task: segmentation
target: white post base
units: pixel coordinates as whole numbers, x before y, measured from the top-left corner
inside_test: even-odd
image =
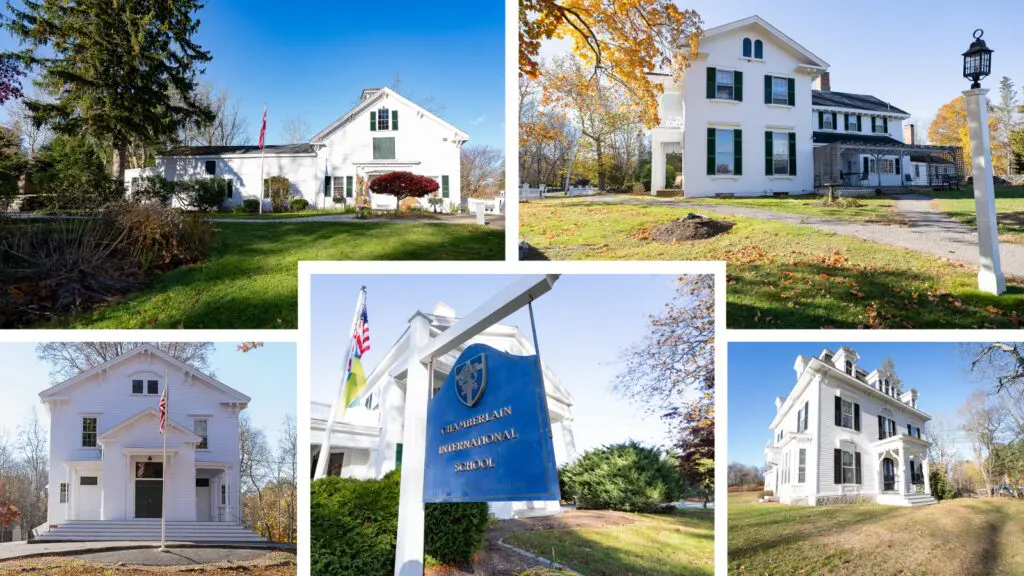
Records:
[[[986,99],[987,89],[973,89],[962,92],[966,98],[971,148],[973,181],[979,243],[979,289],[997,295],[1005,292],[1005,279],[1001,267],[999,248],[998,231],[994,198],[994,187],[989,134],[987,118],[988,114]]]
[[[476,223],[479,225],[483,225],[486,223],[485,216],[485,205],[482,203],[478,203],[475,210],[476,216]]]

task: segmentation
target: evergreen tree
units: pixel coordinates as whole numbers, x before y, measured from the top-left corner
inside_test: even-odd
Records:
[[[109,169],[114,177],[123,180],[129,145],[134,142],[146,144],[170,142],[188,122],[213,120],[210,110],[196,99],[196,75],[202,71],[198,66],[212,59],[193,39],[200,23],[195,15],[203,6],[200,0],[79,0],[25,0],[22,10],[8,4],[11,14],[2,25],[27,48],[5,55],[18,57],[26,66],[39,71],[37,83],[53,100],[28,99],[27,104],[37,122],[49,122],[58,133],[82,135],[112,151]]]

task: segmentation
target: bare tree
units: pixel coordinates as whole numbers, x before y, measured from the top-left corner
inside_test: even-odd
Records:
[[[929,448],[929,459],[937,465],[947,477],[951,475],[953,464],[957,456],[957,451],[955,445],[956,441],[957,427],[949,422],[948,418],[941,416],[929,421],[926,425],[928,439],[930,443]]]
[[[54,382],[59,382],[70,378],[126,353],[146,343],[142,342],[51,342],[38,344],[36,350],[37,358],[51,364],[50,378]],[[155,342],[150,344],[178,360],[194,367],[208,374],[213,375],[209,367],[209,357],[214,347],[213,343],[205,342]]]
[[[16,131],[20,137],[22,148],[29,159],[34,159],[40,149],[51,141],[53,135],[52,130],[45,124],[37,124],[33,119],[31,113],[22,98],[10,104],[8,108],[8,121],[10,128]]]
[[[208,123],[190,123],[183,131],[182,140],[186,145],[197,146],[229,146],[242,145],[248,143],[248,121],[241,115],[238,102],[232,99],[230,93],[226,90],[217,90],[208,82],[200,87],[197,94],[198,103],[205,105],[214,113],[214,120]]]
[[[301,117],[293,116],[285,119],[282,128],[282,142],[285,144],[298,144],[308,142],[312,134],[312,130],[308,122]]]
[[[292,489],[285,498],[287,519],[287,526],[286,531],[289,543],[293,541],[296,532],[297,514],[297,435],[295,418],[291,415],[287,415],[282,424],[282,434],[278,442],[278,484],[282,486],[290,484]]]
[[[242,413],[239,424],[240,456],[239,468],[241,479],[241,491],[243,499],[247,497],[254,496],[257,503],[257,509],[263,509],[263,498],[262,489],[271,475],[271,452],[264,432],[253,425],[247,413]],[[265,519],[258,517],[251,517],[247,520],[259,530],[263,531],[267,528],[263,526]]]
[[[19,475],[22,479],[17,490],[17,496],[11,499],[21,512],[22,527],[26,532],[45,522],[47,515],[47,497],[46,488],[48,481],[48,456],[47,433],[40,423],[37,412],[35,407],[19,429],[15,451],[20,461],[20,470]]]
[[[991,495],[994,482],[992,461],[991,456],[994,448],[998,443],[1005,421],[1006,414],[1004,406],[998,402],[993,402],[982,390],[976,390],[960,409],[964,419],[963,428],[969,438],[975,460],[980,465],[983,481],[986,486],[987,494]]]
[[[499,194],[504,184],[505,162],[504,154],[501,150],[486,145],[482,146],[464,146],[461,151],[461,182],[463,195],[470,198],[493,198]]]
[[[974,357],[970,369],[983,377],[993,378],[995,382],[994,392],[1000,398],[1014,427],[1013,434],[1016,439],[1024,439],[1024,349],[1020,343],[995,343],[978,345],[974,352]]]

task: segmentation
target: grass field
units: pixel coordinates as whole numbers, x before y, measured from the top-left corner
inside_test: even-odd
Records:
[[[898,213],[895,206],[897,199],[889,197],[869,197],[856,199],[859,205],[851,207],[828,207],[821,204],[822,197],[817,195],[800,195],[783,197],[735,198],[731,199],[707,198],[681,199],[685,203],[689,202],[712,205],[720,204],[775,211],[786,213],[888,225],[907,225],[907,220]]]
[[[660,576],[713,575],[714,533],[713,510],[688,510],[669,514],[635,514],[636,523],[610,527],[516,532],[505,537],[506,542],[564,565],[589,576]]]
[[[157,278],[151,287],[94,310],[53,323],[33,326],[39,328],[225,328],[297,328],[297,273],[299,260],[496,260],[504,258],[504,230],[468,225],[441,224],[373,223],[346,224],[314,223],[219,223],[213,252],[199,264],[175,270]]]
[[[320,210],[316,211],[284,212],[246,213],[226,212],[215,212],[208,214],[208,219],[221,220],[282,220],[323,216],[339,215],[352,212],[353,211],[333,210]]]
[[[1018,327],[1024,315],[1024,286],[1008,280],[1008,292],[999,298],[977,290],[976,273],[960,264],[916,252],[821,231],[809,227],[749,218],[709,215],[736,223],[731,231],[711,239],[685,243],[665,244],[648,241],[650,229],[680,217],[679,207],[623,205],[581,200],[520,203],[520,235],[553,260],[593,259],[604,260],[725,260],[728,264],[728,326],[732,328],[955,328]]]
[[[1024,574],[1024,502],[1011,499],[958,499],[931,506],[908,508],[869,504],[811,507],[756,503],[756,493],[738,493],[729,495],[729,573],[734,575],[793,574],[937,576],[946,575],[1001,575]]]
[[[195,576],[294,576],[298,573],[294,553],[275,551],[259,560],[246,562],[230,562],[211,564],[193,564],[182,566],[149,566],[143,567],[115,565],[88,561],[67,556],[52,556],[0,562],[0,574],[20,574],[26,576],[166,576],[172,574],[187,574]]]
[[[996,208],[1000,234],[1004,241],[1019,243],[1024,243],[1024,187],[1004,187],[996,189]],[[935,198],[932,202],[936,208],[959,221],[972,226],[976,226],[976,213],[973,189],[965,188],[958,191],[928,192]]]

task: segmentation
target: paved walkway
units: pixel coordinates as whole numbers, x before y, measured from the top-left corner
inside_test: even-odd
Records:
[[[0,562],[13,559],[33,557],[61,555],[79,555],[105,551],[109,552],[133,549],[148,549],[152,550],[160,546],[160,542],[128,541],[84,542],[58,542],[31,544],[23,541],[0,544]],[[209,548],[222,551],[244,549],[255,549],[260,553],[265,553],[269,550],[276,549],[289,550],[295,548],[290,546],[269,543],[263,544],[255,543],[233,546],[228,544],[197,547],[196,543],[174,542],[167,542],[167,547],[192,549]]]
[[[614,202],[630,204],[677,207],[689,211],[709,210],[724,215],[740,216],[807,226],[817,229],[934,255],[977,267],[979,259],[977,232],[971,227],[960,223],[932,208],[929,196],[915,195],[903,195],[896,202],[896,209],[910,221],[910,226],[894,226],[804,215],[731,205],[726,202],[713,204],[708,203],[637,199],[612,196],[592,197],[590,201]],[[1024,245],[1002,242],[1000,246],[1001,264],[1006,276],[1024,277]]]
[[[265,557],[274,551],[270,550],[207,548],[172,548],[165,552],[150,548],[100,552],[74,555],[75,558],[100,563],[151,566],[180,566],[212,564],[222,562],[250,562]]]

